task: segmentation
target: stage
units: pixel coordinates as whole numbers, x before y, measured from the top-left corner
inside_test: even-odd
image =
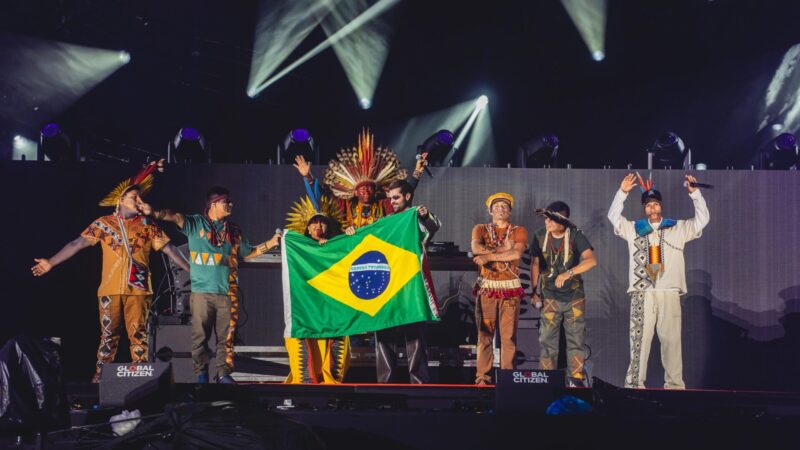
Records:
[[[543,408],[509,412],[496,402],[496,387],[490,386],[456,385],[380,385],[372,384],[312,385],[287,385],[271,383],[251,383],[235,385],[174,384],[168,398],[162,398],[141,411],[147,418],[137,429],[163,416],[164,405],[182,402],[181,408],[211,408],[214,402],[231,402],[243,411],[257,411],[272,420],[271,424],[282,423],[295,434],[294,443],[304,442],[295,435],[300,432],[316,436],[315,444],[288,446],[283,448],[357,448],[412,449],[441,448],[464,449],[493,448],[497,446],[549,446],[561,448],[613,447],[620,448],[669,448],[679,444],[689,448],[796,448],[800,440],[797,428],[800,423],[800,393],[702,390],[670,391],[658,389],[636,390],[620,389],[595,378],[593,388],[566,388],[546,393],[546,403],[568,396],[585,401],[591,409],[583,412],[563,411],[561,415],[546,415]],[[94,448],[112,443],[127,448],[169,448],[181,433],[191,433],[189,416],[170,433],[160,432],[148,437],[130,435],[128,441],[112,441],[108,419],[122,409],[98,407],[98,385],[80,383],[66,385],[67,403],[71,405],[70,422],[50,430],[38,437],[42,448]],[[23,439],[27,448],[36,448],[36,436],[30,429]],[[6,443],[15,440],[13,430],[5,429],[3,435]],[[273,429],[273,433],[284,437],[287,432]]]

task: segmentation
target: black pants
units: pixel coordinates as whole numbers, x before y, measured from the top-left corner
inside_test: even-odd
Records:
[[[405,345],[409,374],[410,383],[415,384],[429,383],[427,350],[424,338],[424,328],[422,323],[414,323],[375,332],[376,341],[377,381],[381,383],[390,383],[396,374],[398,349]]]

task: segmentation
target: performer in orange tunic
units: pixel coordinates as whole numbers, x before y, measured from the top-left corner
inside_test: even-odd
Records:
[[[480,268],[480,274],[476,282],[474,293],[476,300],[475,308],[478,331],[476,384],[486,384],[493,381],[489,373],[493,366],[493,353],[492,342],[496,331],[499,332],[501,344],[500,356],[502,369],[515,369],[516,335],[519,313],[519,304],[524,294],[519,277],[519,263],[522,255],[527,247],[528,233],[524,227],[512,224],[509,219],[514,205],[514,197],[508,193],[500,192],[487,197],[486,205],[493,222],[475,225],[472,231],[471,251],[475,256],[473,260]]]

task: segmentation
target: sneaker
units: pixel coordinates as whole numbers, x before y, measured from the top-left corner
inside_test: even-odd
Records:
[[[217,383],[220,384],[236,384],[235,380],[229,375],[227,374],[217,379]]]
[[[205,384],[209,383],[209,376],[207,372],[201,372],[197,374],[197,383],[200,384]]]

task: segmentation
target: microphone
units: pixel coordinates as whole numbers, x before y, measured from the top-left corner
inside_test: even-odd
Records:
[[[423,165],[424,170],[429,176],[429,177],[433,178],[433,176],[429,169],[428,169],[427,165]],[[417,154],[415,158],[417,161],[422,160],[422,156],[419,154]]]
[[[714,186],[710,184],[701,183],[684,181],[683,186],[685,187],[689,187],[689,186],[697,188],[712,189],[714,188]]]

